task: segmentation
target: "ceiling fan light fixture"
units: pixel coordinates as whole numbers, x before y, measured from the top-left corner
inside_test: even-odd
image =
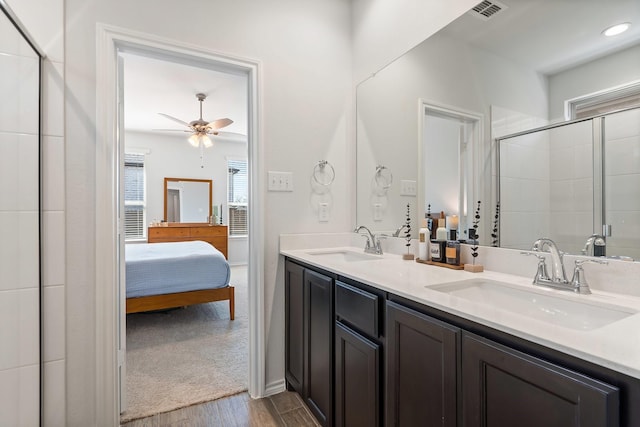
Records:
[[[605,29],[602,33],[604,36],[611,37],[622,33],[628,30],[632,23],[626,22],[622,23],[611,26]]]
[[[201,141],[207,149],[213,146],[213,143],[209,136],[206,134],[202,134],[201,137]]]
[[[188,138],[188,142],[194,147],[197,148],[199,145],[200,144],[199,135],[194,133]]]

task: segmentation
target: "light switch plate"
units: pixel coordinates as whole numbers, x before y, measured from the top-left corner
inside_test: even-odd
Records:
[[[293,179],[292,172],[286,172],[268,171],[268,191],[289,192],[293,191]]]

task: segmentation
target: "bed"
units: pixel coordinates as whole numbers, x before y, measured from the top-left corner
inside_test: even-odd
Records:
[[[234,320],[234,287],[229,285],[230,275],[230,267],[223,254],[210,244],[202,241],[141,244],[125,244],[126,278],[126,314],[171,308],[216,301],[229,300],[230,320]]]

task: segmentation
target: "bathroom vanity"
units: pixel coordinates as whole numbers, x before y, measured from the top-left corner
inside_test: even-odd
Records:
[[[447,426],[639,426],[640,422],[640,355],[638,336],[640,298],[625,298],[622,306],[609,295],[563,295],[562,291],[533,289],[529,279],[493,272],[474,274],[400,260],[401,255],[368,255],[358,248],[305,249],[280,249],[285,258],[286,332],[286,378],[288,388],[298,392],[322,426],[440,425]],[[527,313],[527,304],[539,305]]]

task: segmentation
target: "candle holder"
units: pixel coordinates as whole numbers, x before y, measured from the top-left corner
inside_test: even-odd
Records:
[[[453,241],[457,240],[457,232],[459,225],[459,220],[457,215],[453,215],[448,217],[447,218],[447,224],[449,227],[449,240]]]

